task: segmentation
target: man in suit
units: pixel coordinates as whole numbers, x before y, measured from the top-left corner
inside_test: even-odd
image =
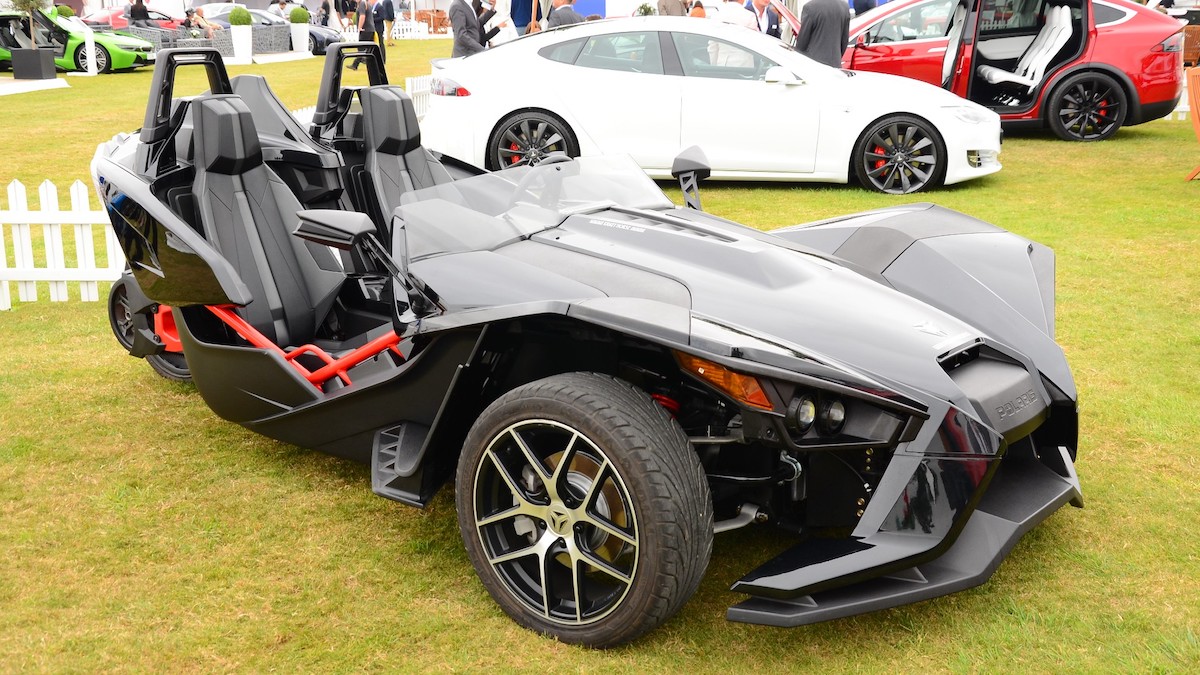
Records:
[[[478,17],[468,0],[453,0],[448,11],[449,18],[453,31],[453,44],[452,57],[461,57],[480,52],[485,49],[482,43],[482,32]]]
[[[686,16],[687,12],[687,8],[683,0],[658,0],[657,5],[657,11],[658,15]]]
[[[801,12],[801,28],[795,46],[798,51],[818,62],[836,68],[841,68],[841,58],[848,44],[849,8],[845,0],[810,0],[804,6]]]
[[[574,10],[570,0],[553,0],[552,7],[547,23],[547,29],[554,28],[558,26],[574,24],[583,22],[584,18]]]
[[[777,12],[771,8],[769,0],[747,0],[745,8],[755,14],[758,30],[763,33],[776,38],[781,38],[780,18]]]

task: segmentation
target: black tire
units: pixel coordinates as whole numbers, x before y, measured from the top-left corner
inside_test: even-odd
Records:
[[[947,152],[941,136],[929,122],[911,115],[893,115],[878,120],[867,129],[855,146],[851,161],[857,178],[864,187],[888,194],[906,194],[918,192],[941,184],[946,172]]]
[[[1128,109],[1127,97],[1121,86],[1111,77],[1102,73],[1086,72],[1072,75],[1053,90],[1046,123],[1059,138],[1070,141],[1097,141],[1109,139],[1124,124]]]
[[[712,549],[713,515],[705,474],[678,424],[644,392],[612,377],[591,373],[573,373],[551,377],[513,389],[489,406],[473,425],[465,442],[457,473],[456,500],[459,524],[469,558],[487,590],[504,611],[520,625],[570,643],[606,648],[633,640],[672,617],[694,593],[706,569]]]
[[[537,162],[550,153],[561,152],[571,157],[578,157],[580,153],[577,139],[567,124],[557,116],[541,111],[524,111],[509,115],[499,123],[488,142],[486,160],[487,169],[495,170]]]
[[[115,281],[111,288],[108,301],[108,315],[111,329],[119,344],[128,352],[133,347],[133,335],[134,329],[133,312],[129,301],[127,286],[123,280]]]
[[[190,371],[183,353],[166,352],[145,357],[146,361],[156,373],[168,380],[179,382],[187,382],[191,381]]]
[[[105,47],[97,43],[94,46],[94,52],[97,58],[97,73],[107,73],[111,71],[112,67],[111,56]],[[76,50],[74,59],[78,70],[86,72],[87,68],[87,59],[85,53],[86,43],[80,45]]]
[[[315,56],[319,56],[323,53],[318,50],[318,48],[316,40],[313,35],[310,34],[307,39],[308,51]]]

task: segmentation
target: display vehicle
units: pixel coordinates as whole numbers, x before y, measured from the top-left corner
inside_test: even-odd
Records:
[[[59,14],[56,8],[35,12],[35,38],[38,48],[53,50],[55,67],[67,71],[86,71],[88,59],[84,29]],[[96,31],[93,36],[97,72],[123,70],[153,64],[155,57],[153,44],[137,37]],[[31,48],[29,34],[29,14],[0,10],[0,69],[11,68],[11,49]]]
[[[601,647],[630,642],[678,613],[705,575],[715,534],[745,527],[772,528],[776,551],[747,551],[731,620],[792,627],[940,596],[984,582],[1023,534],[1067,503],[1083,504],[1074,464],[1078,439],[1075,383],[1054,334],[1054,255],[1048,248],[978,220],[931,204],[910,204],[765,233],[704,212],[697,184],[710,169],[700,150],[684,150],[674,162],[688,206],[679,208],[627,157],[553,155],[536,164],[487,173],[424,149],[412,102],[400,88],[388,85],[373,44],[351,43],[330,47],[311,128],[302,128],[256,75],[229,79],[215,50],[163,51],[141,129],[101,144],[91,166],[100,195],[131,267],[113,293],[125,298],[112,323],[131,354],[160,355],[176,344],[199,394],[217,415],[263,435],[368,464],[376,494],[420,507],[451,482],[466,554],[492,598],[519,624],[565,641]],[[210,92],[191,98],[173,96],[174,74],[184,66],[206,70]],[[370,86],[343,86],[343,66],[365,56]]]

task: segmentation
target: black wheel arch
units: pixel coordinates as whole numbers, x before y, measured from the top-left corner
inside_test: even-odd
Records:
[[[618,377],[644,389],[655,379],[680,382],[683,376],[667,345],[650,339],[563,315],[540,314],[489,324],[483,331],[468,362],[464,364],[444,400],[441,412],[430,429],[423,461],[434,474],[434,493],[422,496],[428,499],[453,476],[453,470],[473,421],[494,401],[515,388],[547,377],[573,372],[595,372]]]

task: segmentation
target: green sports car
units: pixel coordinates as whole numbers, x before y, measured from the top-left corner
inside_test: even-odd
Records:
[[[35,13],[35,37],[38,48],[53,49],[56,67],[63,70],[86,70],[88,63],[84,32],[75,22],[59,15],[56,7]],[[105,72],[151,65],[155,57],[153,44],[137,37],[111,33],[95,32],[94,37],[94,49],[97,71]],[[30,48],[29,15],[11,11],[0,11],[0,69],[11,68],[11,48]]]

